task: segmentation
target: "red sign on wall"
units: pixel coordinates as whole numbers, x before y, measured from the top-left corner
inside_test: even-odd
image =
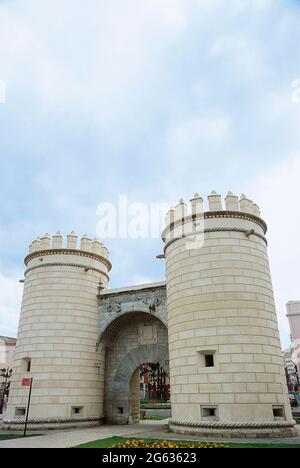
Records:
[[[31,378],[23,378],[22,381],[22,386],[30,386],[31,384]]]

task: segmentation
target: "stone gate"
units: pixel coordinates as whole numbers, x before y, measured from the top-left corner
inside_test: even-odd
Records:
[[[139,367],[145,363],[159,363],[167,372],[170,352],[170,385],[172,404],[172,416],[168,424],[172,431],[221,436],[274,436],[293,435],[295,431],[287,390],[267,251],[266,224],[257,205],[243,195],[239,197],[229,191],[223,203],[222,196],[212,191],[205,206],[203,198],[197,193],[187,205],[183,200],[167,213],[165,227],[162,234],[167,283],[158,283],[112,290],[108,289],[111,264],[107,248],[97,240],[83,236],[78,247],[78,237],[71,231],[65,242],[60,232],[51,237],[47,234],[33,241],[25,260],[26,265],[22,306],[8,407],[3,422],[5,428],[17,430],[23,428],[29,391],[21,385],[24,377],[34,379],[28,427],[35,429],[95,425],[105,421],[125,424],[139,419]]]
[[[106,290],[100,294],[100,311],[101,323],[98,341],[98,346],[105,350],[105,369],[104,412],[106,421],[121,424],[139,421],[139,367],[145,363],[159,363],[167,373],[169,372],[166,296],[166,284],[162,282],[130,288]]]

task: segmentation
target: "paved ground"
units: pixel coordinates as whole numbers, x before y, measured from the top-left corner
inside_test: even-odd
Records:
[[[167,418],[171,417],[171,409],[161,409],[159,410],[154,408],[152,409],[146,409],[141,411],[145,411],[147,417],[148,416],[164,416]]]
[[[75,446],[95,440],[116,436],[162,439],[200,440],[204,438],[189,436],[185,436],[169,433],[166,425],[166,421],[144,421],[140,424],[125,426],[113,426],[109,425],[92,428],[61,431],[52,431],[40,436],[31,437],[23,439],[15,439],[4,441],[0,441],[0,448],[65,448]],[[247,443],[277,443],[300,444],[300,427],[297,428],[299,433],[298,437],[279,439],[244,439],[240,442]],[[215,439],[210,439],[210,441],[219,441],[223,443],[230,442],[238,442],[237,439],[230,440],[224,439],[219,440]]]
[[[166,430],[161,422],[162,421],[145,421],[140,424],[119,426],[115,425],[108,425],[91,428],[80,429],[61,431],[52,431],[40,436],[30,437],[23,439],[13,439],[4,441],[0,441],[0,449],[3,448],[66,448],[71,447],[99,439],[103,439],[115,436],[126,436],[130,437],[134,434],[139,437],[146,437],[148,432],[150,433],[154,433],[161,430]]]

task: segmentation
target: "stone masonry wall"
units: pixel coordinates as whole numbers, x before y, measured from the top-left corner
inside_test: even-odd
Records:
[[[252,207],[243,215],[238,213],[239,206],[236,202],[234,212],[223,212],[218,194],[212,194],[210,202],[211,213],[198,213],[203,222],[202,246],[192,249],[185,236],[172,238],[167,226],[166,246],[167,296],[172,402],[172,419],[177,424],[212,426],[217,423],[221,427],[223,423],[244,423],[252,425],[263,423],[292,425],[292,418],[287,393],[272,285],[263,226],[257,217],[257,206],[253,215]],[[213,367],[208,367],[204,357],[213,355]],[[231,228],[231,216],[234,221]]]
[[[13,424],[23,419],[22,410],[27,406],[28,388],[20,386],[24,377],[33,378],[32,398],[29,419],[33,424],[42,421],[44,425],[56,421],[67,422],[71,420],[99,420],[103,415],[104,371],[104,355],[96,351],[97,335],[100,324],[98,308],[99,283],[107,285],[109,264],[106,259],[92,252],[91,243],[81,245],[84,249],[76,250],[73,242],[71,251],[70,245],[66,248],[39,250],[32,252],[26,261],[27,267],[25,279],[23,300],[15,355],[13,376],[8,407],[5,419],[8,424]],[[30,360],[30,369],[27,367]]]

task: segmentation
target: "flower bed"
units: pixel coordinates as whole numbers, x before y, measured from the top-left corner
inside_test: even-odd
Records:
[[[228,448],[226,445],[222,444],[213,443],[191,442],[184,443],[183,441],[179,442],[178,441],[162,440],[146,441],[142,439],[129,439],[117,444],[113,444],[110,448],[144,448],[167,449],[171,449],[190,448],[194,449],[209,448]]]

